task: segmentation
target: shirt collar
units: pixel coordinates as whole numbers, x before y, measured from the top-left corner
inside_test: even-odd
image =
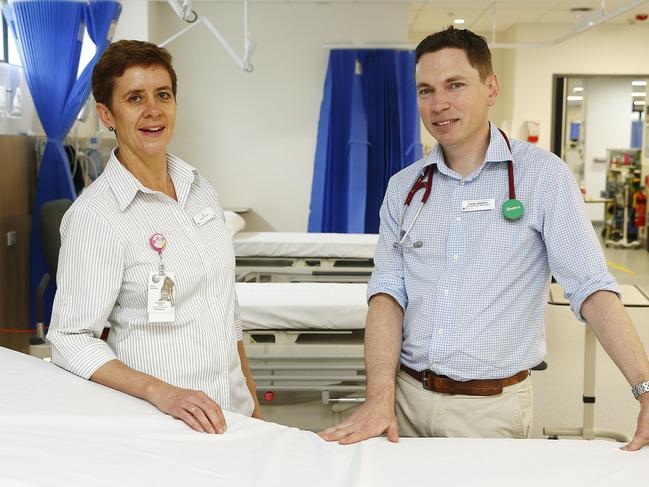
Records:
[[[122,212],[126,210],[136,196],[138,192],[147,193],[157,193],[142,185],[120,162],[117,158],[116,153],[117,148],[112,150],[111,155],[104,171],[105,176],[117,200],[119,208]],[[192,184],[199,184],[199,174],[197,170],[179,158],[169,153],[167,155],[167,169],[174,185],[179,205],[184,207],[190,192]]]
[[[506,162],[513,159],[512,153],[505,138],[507,137],[510,145],[511,141],[505,133],[505,137],[494,124],[490,122],[490,142],[487,151],[485,155],[484,162]]]
[[[513,159],[512,153],[509,148],[505,140],[499,130],[494,124],[490,122],[490,139],[483,163],[492,162],[506,162]],[[438,142],[426,158],[422,160],[420,171],[423,175],[426,167],[432,164],[437,164],[438,168],[447,168],[444,157],[442,147]]]

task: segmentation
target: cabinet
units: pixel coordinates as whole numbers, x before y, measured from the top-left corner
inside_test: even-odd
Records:
[[[608,164],[606,184],[606,190],[602,193],[603,197],[613,199],[607,204],[605,218],[605,229],[604,234],[606,247],[611,246],[630,248],[640,246],[640,232],[637,224],[636,213],[639,207],[638,203],[644,194],[641,184],[641,149],[608,149],[607,154]]]
[[[36,173],[36,161],[35,138],[23,136],[11,136],[1,135],[0,140],[0,329],[30,329],[29,316],[29,247],[32,205],[34,193]],[[28,335],[2,332],[0,336],[0,345],[22,350],[27,348]]]

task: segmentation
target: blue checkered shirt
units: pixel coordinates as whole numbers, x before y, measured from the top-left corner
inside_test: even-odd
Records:
[[[410,165],[391,178],[380,212],[380,235],[375,256],[375,268],[368,286],[368,299],[379,292],[393,296],[404,310],[401,362],[415,370],[429,369],[457,380],[504,378],[537,365],[545,356],[544,313],[551,273],[563,288],[577,318],[582,319],[580,311],[584,300],[596,290],[620,291],[608,270],[604,256],[589,219],[577,184],[565,163],[553,154],[521,141],[511,139],[512,152],[495,126],[491,124],[489,145],[482,166],[464,179],[445,164],[441,146],[437,145],[428,157]],[[421,200],[423,189],[416,194],[410,207],[403,206],[407,195],[420,174],[431,164],[437,165],[432,184],[432,192],[405,242],[406,246],[422,241],[421,247],[393,247],[398,238],[400,218],[405,210],[403,229],[408,229]],[[509,197],[507,161],[513,159],[516,195],[526,209],[521,220],[509,223],[502,215],[501,206]],[[463,213],[461,206],[463,201],[495,198],[495,209]]]

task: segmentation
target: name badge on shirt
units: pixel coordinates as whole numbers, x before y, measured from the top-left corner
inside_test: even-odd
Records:
[[[495,207],[495,201],[494,197],[489,199],[469,200],[463,200],[461,208],[463,212],[468,212],[489,210],[493,210]]]
[[[174,296],[175,274],[171,272],[167,272],[163,274],[157,271],[153,271],[149,273],[148,284],[148,297],[147,301],[148,319],[149,323],[171,322],[175,321],[175,301]]]
[[[207,207],[194,216],[193,219],[197,226],[200,227],[212,219],[216,216],[215,210],[211,207]]]

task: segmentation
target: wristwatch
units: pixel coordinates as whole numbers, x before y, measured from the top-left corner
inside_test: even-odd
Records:
[[[649,381],[645,381],[632,387],[632,391],[635,398],[638,399],[640,395],[644,394],[649,392]]]

